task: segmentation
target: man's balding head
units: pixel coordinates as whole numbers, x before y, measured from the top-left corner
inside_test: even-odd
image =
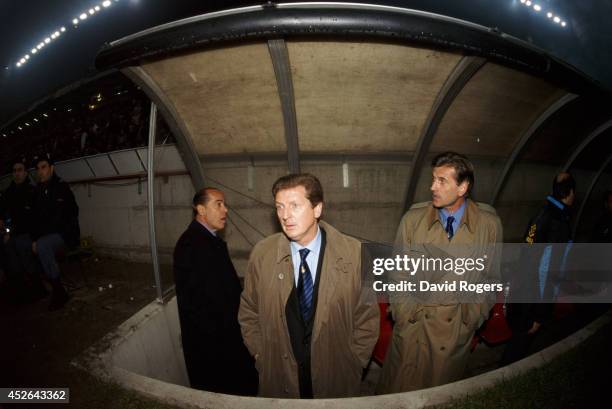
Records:
[[[574,179],[570,173],[566,172],[562,172],[557,174],[553,182],[553,197],[569,206],[573,204],[575,197],[575,188],[576,184]]]

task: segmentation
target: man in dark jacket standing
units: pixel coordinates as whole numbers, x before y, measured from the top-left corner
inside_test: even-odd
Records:
[[[193,213],[194,219],[179,239],[174,250],[174,270],[177,300],[182,333],[182,341],[185,361],[192,388],[222,393],[242,395],[255,395],[257,391],[257,375],[253,360],[243,342],[237,317],[240,300],[241,286],[228,252],[227,245],[218,235],[218,231],[225,227],[227,214],[224,195],[219,189],[205,188],[197,192],[193,199]]]
[[[543,323],[551,318],[554,306],[551,302],[554,298],[555,280],[551,275],[562,273],[564,261],[572,241],[570,221],[571,209],[575,199],[575,181],[569,173],[564,172],[557,175],[553,182],[553,196],[548,196],[545,204],[536,217],[530,221],[524,240],[526,244],[551,243],[547,246],[534,246],[534,251],[522,257],[525,266],[525,271],[529,272],[528,282],[521,291],[528,291],[532,298],[542,300],[538,303],[521,303],[509,304],[507,319],[513,333],[502,358],[502,365],[506,365],[521,359],[527,355],[530,346]]]
[[[31,251],[32,245],[30,234],[33,223],[33,212],[34,186],[28,175],[25,164],[23,160],[15,160],[12,167],[13,180],[4,193],[0,202],[0,227],[2,231],[4,248],[7,261],[6,266],[9,276],[15,285],[17,298],[31,297],[38,298],[47,294],[40,278],[36,260]],[[32,294],[27,294],[27,290],[31,290]]]
[[[69,185],[55,174],[53,161],[49,155],[39,156],[35,161],[39,182],[35,189],[34,204],[34,221],[32,229],[32,250],[38,257],[44,271],[51,283],[53,290],[49,310],[55,310],[61,308],[67,301],[69,297],[60,280],[60,272],[55,255],[67,248],[78,246],[80,239],[80,231],[78,217],[79,209]]]

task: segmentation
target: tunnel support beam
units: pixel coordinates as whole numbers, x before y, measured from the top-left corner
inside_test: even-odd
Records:
[[[156,104],[151,102],[149,125],[149,129],[147,153],[147,203],[149,231],[149,240],[151,255],[151,259],[153,267],[157,293],[157,301],[163,304],[163,295],[161,285],[160,270],[157,249],[155,222],[154,184],[155,173],[154,164],[155,145],[157,110]]]
[[[501,172],[489,202],[494,207],[511,171],[518,157],[522,152],[525,146],[548,119],[557,112],[579,96],[571,93],[567,93],[557,100],[540,115],[523,134],[513,150],[510,156],[507,160],[502,171]]]
[[[139,67],[129,67],[121,70],[121,72],[133,81],[136,85],[140,86],[149,98],[154,103],[161,113],[176,139],[178,147],[185,165],[191,176],[192,183],[196,191],[205,186],[205,181],[199,157],[194,147],[190,133],[174,106],[170,100],[143,68]]]
[[[560,171],[567,172],[570,168],[574,162],[577,158],[588,145],[601,134],[608,129],[612,127],[612,118],[603,123],[599,126],[593,131],[584,139],[566,162]]]
[[[282,112],[283,117],[285,137],[287,148],[288,168],[291,173],[300,173],[299,146],[294,91],[288,52],[286,44],[283,39],[273,39],[268,41],[268,46],[275,74]]]
[[[576,216],[573,228],[572,237],[576,238],[575,237],[577,229],[577,226],[579,226],[581,219],[583,213],[587,203],[597,183],[601,176],[612,162],[612,155],[610,155],[604,162],[596,174],[593,178],[586,192],[583,200],[580,206]]]
[[[414,158],[409,171],[408,180],[408,184],[403,208],[405,213],[409,208],[413,202],[419,177],[420,177],[423,164],[437,130],[445,114],[457,96],[467,83],[486,62],[486,59],[480,57],[464,56],[459,62],[447,79],[436,99],[429,114],[417,143]]]

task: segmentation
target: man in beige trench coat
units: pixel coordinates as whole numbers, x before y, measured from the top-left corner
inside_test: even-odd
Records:
[[[480,303],[462,304],[456,301],[445,303],[400,302],[391,304],[390,309],[395,323],[392,337],[377,390],[378,394],[408,391],[440,385],[460,379],[463,375],[469,354],[471,341],[475,331],[488,317],[492,302],[483,298]],[[396,248],[406,248],[422,245],[438,245],[450,248],[466,248],[474,254],[490,252],[484,275],[487,279],[494,280],[499,274],[499,246],[494,244],[502,241],[502,229],[500,220],[492,207],[475,202],[468,197],[474,182],[473,166],[465,156],[452,152],[446,152],[433,159],[432,202],[413,205],[403,218],[396,234]]]
[[[245,343],[255,359],[259,377],[259,395],[267,397],[300,398],[330,398],[358,395],[363,367],[367,366],[379,333],[379,311],[372,291],[362,290],[360,268],[360,242],[341,233],[329,224],[319,220],[323,206],[323,190],[317,178],[309,174],[294,174],[282,177],[274,183],[273,192],[277,214],[283,233],[274,234],[256,244],[249,259],[239,313],[239,321]]]

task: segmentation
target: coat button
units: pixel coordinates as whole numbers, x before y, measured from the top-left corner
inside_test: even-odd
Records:
[[[284,280],[284,274],[283,273],[279,273],[278,278],[282,280],[283,278]]]
[[[286,354],[283,354],[283,359],[288,359],[288,354],[284,353]]]
[[[443,346],[439,348],[441,349],[439,350],[444,351],[445,349],[445,347]]]
[[[452,321],[452,318],[448,318],[447,321],[450,322]]]
[[[425,318],[428,319],[430,318],[430,315],[429,314],[425,314]]]

